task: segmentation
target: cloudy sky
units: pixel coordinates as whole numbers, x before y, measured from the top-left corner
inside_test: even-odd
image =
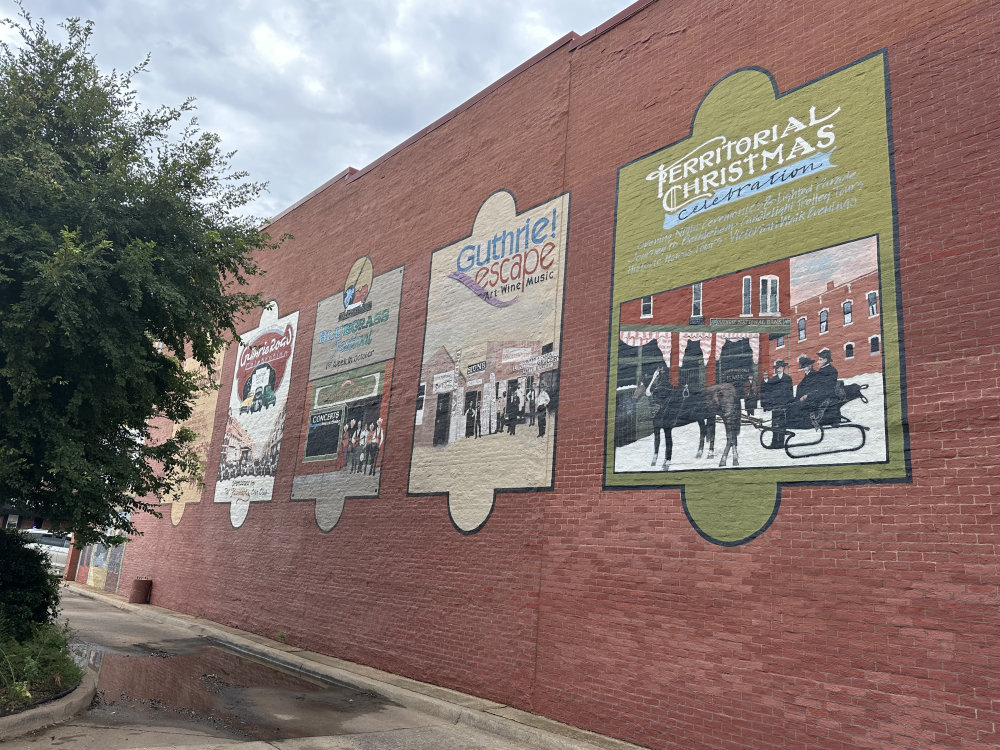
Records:
[[[466,100],[568,32],[586,33],[631,4],[630,0],[507,0],[491,3],[471,0],[220,0],[22,0],[35,20],[44,19],[52,37],[62,33],[56,24],[70,15],[96,22],[92,48],[103,70],[131,68],[150,53],[150,69],[135,81],[142,103],[151,108],[196,97],[200,126],[221,134],[224,148],[238,152],[233,165],[270,184],[268,193],[249,209],[258,217],[274,216],[347,167],[362,168]],[[13,0],[0,0],[0,17],[18,14]]]

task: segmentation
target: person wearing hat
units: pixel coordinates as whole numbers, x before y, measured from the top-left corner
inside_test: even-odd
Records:
[[[815,363],[815,360],[805,355],[800,355],[797,360],[799,371],[804,373],[803,377],[796,389],[795,394],[795,402],[814,401],[821,397],[820,386],[817,380],[817,373],[812,368]]]
[[[787,363],[780,359],[774,362],[774,376],[765,377],[760,386],[760,393],[761,407],[766,411],[772,411],[772,438],[770,448],[782,448],[784,441],[784,432],[786,424],[786,408],[794,399],[794,394],[792,378],[786,373]]]
[[[821,389],[824,394],[824,398],[834,399],[839,375],[837,370],[832,363],[832,354],[828,348],[824,348],[817,353],[818,365],[816,372],[822,382]]]
[[[803,428],[811,424],[810,414],[822,400],[820,392],[817,374],[812,368],[816,361],[804,354],[798,356],[797,363],[799,371],[805,374],[795,389],[794,401],[786,408],[787,425],[793,428]]]

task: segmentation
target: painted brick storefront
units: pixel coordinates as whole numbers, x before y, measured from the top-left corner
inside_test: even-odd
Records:
[[[154,603],[429,682],[455,688],[650,747],[719,748],[995,747],[1000,710],[998,469],[991,457],[1000,449],[996,264],[996,114],[991,95],[1000,80],[997,7],[989,3],[693,3],[640,2],[586,37],[569,36],[371,166],[344,172],[274,221],[269,232],[295,236],[262,260],[269,273],[258,284],[279,306],[268,319],[245,321],[259,348],[225,355],[203,490],[144,527],[125,554],[122,581],[151,576]],[[857,428],[828,424],[821,445],[863,434],[866,446],[819,457],[763,448],[774,411],[755,410],[739,427],[740,466],[694,465],[676,414],[672,464],[651,449],[658,406],[650,382],[656,368],[678,391],[684,341],[705,347],[707,389],[725,380],[722,343],[752,341],[750,370],[768,375],[781,330],[790,362],[832,339],[841,380],[869,385],[870,411],[842,409]],[[788,105],[804,113],[788,129],[788,165],[825,150],[819,173],[702,214],[706,233],[723,211],[815,197],[824,183],[840,208],[780,220],[756,237],[727,233],[647,270],[622,264],[646,215],[638,202],[650,190],[655,215],[657,155],[686,154],[719,132],[759,134],[754,112]],[[852,296],[854,321],[877,327],[854,339],[855,357],[871,360],[869,336],[880,335],[879,366],[844,367],[842,279],[878,283],[879,323],[869,323],[867,287]],[[818,310],[798,267],[834,263],[829,336],[818,336]],[[685,320],[643,319],[639,299],[650,294],[706,306]],[[772,311],[758,284],[763,275],[794,287]],[[735,304],[714,315],[709,290],[731,277]],[[681,234],[660,211],[647,247]],[[812,327],[802,348],[796,340],[796,293]],[[876,238],[863,264],[851,255],[865,238]],[[743,277],[753,279],[745,316],[739,298]],[[861,178],[837,183],[856,158]],[[702,157],[689,171],[704,174],[717,164]],[[813,140],[791,147],[798,126]],[[778,149],[776,130],[759,147]]]

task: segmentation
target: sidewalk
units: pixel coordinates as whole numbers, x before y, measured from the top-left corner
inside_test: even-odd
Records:
[[[490,701],[298,648],[199,618],[151,605],[130,604],[123,598],[73,582],[65,582],[67,586],[80,595],[132,612],[156,622],[184,628],[195,634],[209,638],[231,649],[287,671],[325,681],[330,681],[380,695],[407,708],[425,713],[451,723],[465,726],[532,750],[642,750],[638,746],[612,739]],[[237,744],[226,743],[223,747],[247,750],[261,750],[268,748],[323,750],[343,747],[339,737],[305,739]],[[224,745],[207,745],[193,750],[209,750]]]

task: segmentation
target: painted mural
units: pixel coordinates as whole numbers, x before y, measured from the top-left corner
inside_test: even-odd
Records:
[[[390,388],[395,354],[404,270],[402,266],[376,276],[369,256],[357,259],[347,272],[344,290],[319,302],[312,347],[302,462],[293,481],[292,500],[315,502],[315,518],[320,530],[329,531],[339,522],[347,497],[377,497],[386,445]]]
[[[758,536],[776,518],[782,483],[900,480],[908,471],[900,354],[894,222],[884,54],[877,54],[782,96],[764,70],[739,70],[711,89],[697,111],[690,137],[619,169],[605,478],[607,487],[681,487],[685,512],[699,534],[720,545],[741,544]]]
[[[218,397],[218,383],[215,377],[195,359],[190,358],[184,361],[184,371],[191,373],[197,373],[203,390],[193,404],[191,416],[177,427],[186,427],[196,432],[197,438],[193,447],[200,459],[203,467],[207,465],[214,428],[214,420]],[[204,484],[191,479],[180,491],[177,495],[169,500],[171,522],[175,527],[181,522],[187,504],[200,503]],[[213,366],[214,373],[218,374],[223,366],[224,352],[220,352],[216,357]]]
[[[432,259],[425,339],[417,400],[409,492],[416,495],[447,494],[450,518],[460,533],[473,533],[485,524],[493,510],[495,491],[551,487],[554,462],[554,435],[558,401],[561,324],[569,202],[568,193],[518,214],[513,194],[499,190],[482,204],[469,236],[435,252]]]
[[[298,317],[298,312],[279,318],[277,302],[272,302],[262,314],[259,327],[241,335],[229,403],[226,430],[223,440],[214,503],[230,503],[230,521],[238,529],[246,520],[251,502],[270,502],[281,449]]]

